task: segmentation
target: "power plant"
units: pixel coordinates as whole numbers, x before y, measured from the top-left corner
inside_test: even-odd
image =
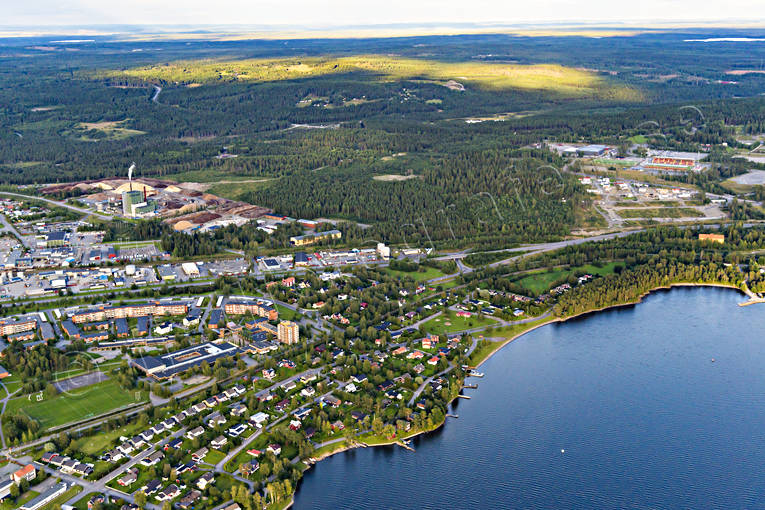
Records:
[[[137,165],[133,162],[129,168],[128,172],[129,190],[122,192],[122,207],[124,216],[134,218],[145,216],[156,212],[156,204],[152,201],[148,201],[146,186],[143,187],[143,191],[139,190],[133,190],[132,181],[132,174]]]

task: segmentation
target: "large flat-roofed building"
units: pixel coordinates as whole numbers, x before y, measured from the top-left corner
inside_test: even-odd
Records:
[[[37,245],[51,248],[49,247],[63,246],[69,243],[69,233],[62,231],[53,231],[44,235],[44,241],[43,241]]]
[[[295,344],[299,342],[299,328],[297,323],[290,321],[281,321],[278,326],[278,339],[281,343],[289,345]]]
[[[323,240],[334,240],[342,238],[342,233],[338,230],[328,230],[328,231],[312,233],[299,236],[290,237],[290,243],[294,246],[303,246],[310,245]]]
[[[166,379],[205,362],[212,366],[217,359],[238,355],[241,351],[237,346],[229,342],[213,343],[209,342],[159,356],[147,356],[131,360],[133,365],[155,379]]]
[[[229,300],[225,306],[225,313],[228,315],[242,315],[247,313],[251,313],[256,316],[268,318],[268,320],[278,320],[278,312],[274,307],[261,301],[247,300]]]
[[[18,321],[10,320],[4,320],[0,321],[0,336],[8,336],[14,334],[35,330],[37,328],[37,324],[36,320],[30,319]]]
[[[583,147],[577,148],[576,150],[579,155],[589,157],[600,156],[604,154],[608,151],[608,147],[604,145],[596,145],[594,144]]]
[[[709,241],[718,243],[723,244],[725,240],[725,236],[722,234],[712,234],[706,233],[708,234],[701,233],[703,234],[699,234],[699,241]]]
[[[43,507],[55,499],[62,494],[68,489],[68,484],[61,482],[52,486],[52,487],[35,497],[20,506],[18,510],[37,510]]]
[[[127,191],[122,191],[122,200],[123,214],[126,216],[131,217],[135,215],[134,209],[138,205],[144,202],[144,193],[139,190],[131,190]]]

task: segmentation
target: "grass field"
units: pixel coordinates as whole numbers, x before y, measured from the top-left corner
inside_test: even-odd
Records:
[[[101,383],[89,386],[68,394],[62,394],[37,402],[33,395],[30,401],[26,395],[9,401],[6,409],[6,413],[21,411],[36,421],[45,429],[91,417],[132,404],[146,401],[148,397],[144,391],[125,391],[114,381],[108,380]]]
[[[141,427],[135,423],[131,423],[121,428],[107,432],[101,432],[95,435],[82,437],[73,441],[72,444],[73,448],[89,455],[94,455],[102,453],[110,444],[113,440],[117,439],[121,436],[126,436],[131,437],[141,431]]]
[[[541,294],[549,290],[553,283],[561,280],[571,274],[577,272],[583,272],[595,275],[604,275],[613,273],[617,263],[609,263],[600,268],[592,265],[588,265],[567,269],[562,269],[550,271],[542,271],[530,273],[517,281],[517,283],[535,294]]]
[[[438,269],[430,267],[424,267],[425,271],[421,272],[417,271],[409,272],[394,270],[387,268],[386,272],[393,276],[404,277],[409,277],[418,282],[420,282],[444,276],[446,274]]]
[[[649,208],[635,209],[622,209],[617,211],[617,214],[623,218],[673,218],[696,217],[702,217],[705,215],[696,209],[688,208],[660,207]]]
[[[132,78],[149,81],[160,80],[183,83],[218,83],[224,81],[268,82],[361,72],[375,75],[381,80],[422,80],[435,81],[443,84],[452,79],[469,86],[498,90],[516,89],[542,91],[566,97],[591,97],[629,101],[643,101],[642,94],[633,88],[615,85],[593,72],[551,64],[525,65],[478,62],[446,62],[381,55],[357,55],[337,58],[317,57],[274,59],[255,59],[231,61],[207,60],[187,61],[95,74],[96,78]]]
[[[454,311],[449,311],[424,323],[423,327],[428,332],[434,334],[447,334],[454,333],[478,327],[489,326],[497,322],[486,316],[482,317],[476,314],[470,317],[458,317]]]
[[[295,311],[277,303],[274,303],[275,307],[278,312],[280,320],[295,320],[299,319],[300,315],[299,313]]]

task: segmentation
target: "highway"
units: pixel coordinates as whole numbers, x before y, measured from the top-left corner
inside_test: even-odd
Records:
[[[90,210],[74,206],[65,202],[30,195],[26,195],[10,192],[0,192],[0,195],[7,196],[11,196],[19,198],[40,201],[56,206],[68,209],[86,215],[91,215],[105,221],[111,220],[113,216],[101,213],[90,211]]]
[[[34,247],[31,240],[27,237],[22,236],[14,226],[9,222],[7,218],[4,214],[0,214],[0,222],[3,228],[0,231],[5,231],[9,232],[18,239],[25,247],[30,248]]]

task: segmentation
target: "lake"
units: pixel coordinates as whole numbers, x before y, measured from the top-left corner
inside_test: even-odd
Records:
[[[295,496],[295,509],[464,508],[585,509],[765,508],[765,305],[737,307],[743,296],[729,289],[696,287],[656,292],[636,306],[606,311],[564,323],[541,327],[505,346],[481,367],[483,379],[469,379],[480,387],[463,391],[473,399],[457,401],[451,412],[459,414],[438,431],[411,441],[416,453],[397,447],[355,449],[326,459],[307,472]]]

